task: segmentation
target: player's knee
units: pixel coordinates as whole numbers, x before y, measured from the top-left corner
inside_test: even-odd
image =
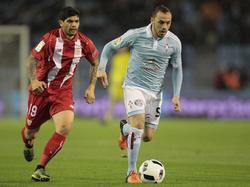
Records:
[[[137,128],[140,129],[144,129],[144,123],[139,121],[140,122],[137,122],[133,125]]]
[[[57,128],[57,132],[62,135],[65,136],[66,136],[70,133],[71,127],[71,125],[67,124],[61,124],[63,125],[59,125],[61,126]]]

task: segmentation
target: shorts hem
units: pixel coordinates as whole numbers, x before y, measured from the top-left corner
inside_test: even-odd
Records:
[[[74,112],[74,109],[70,108],[60,108],[60,109],[55,111],[50,114],[51,116],[51,117],[56,114],[63,111],[69,110],[73,112]]]
[[[145,113],[144,110],[137,110],[135,111],[130,112],[126,115],[128,115],[128,117],[130,117],[134,115],[140,114],[144,114]]]
[[[145,127],[150,128],[157,129],[158,125],[150,123],[145,122]]]

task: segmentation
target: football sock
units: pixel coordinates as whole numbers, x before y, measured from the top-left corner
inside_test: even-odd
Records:
[[[139,152],[139,150],[141,142],[141,137],[143,133],[143,129],[140,129],[131,127],[131,131],[128,135],[127,144],[128,142],[128,170],[127,175],[132,171],[138,172],[137,171],[136,164]]]
[[[24,132],[25,131],[25,127],[24,129],[23,127],[21,131],[22,139],[24,143],[27,148],[32,148],[33,146],[33,139],[27,139]]]
[[[49,161],[51,159],[60,151],[65,141],[65,137],[55,132],[48,142],[47,143],[44,150],[41,158],[39,162],[39,165],[42,166],[46,166],[46,165]]]
[[[34,170],[41,169],[39,168],[45,169],[45,167],[40,165],[37,165],[36,169]]]
[[[126,123],[123,127],[122,131],[123,129],[123,135],[126,136],[131,132],[132,128],[130,124],[128,123]]]

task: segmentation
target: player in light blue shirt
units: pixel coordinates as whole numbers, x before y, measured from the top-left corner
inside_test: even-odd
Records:
[[[128,119],[120,121],[121,135],[119,142],[120,149],[128,148],[128,169],[126,181],[129,183],[141,183],[137,173],[136,163],[138,156],[141,140],[142,139],[147,142],[151,140],[159,123],[162,99],[162,90],[164,83],[164,78],[168,65],[172,64],[172,73],[173,93],[172,102],[174,106],[174,111],[179,112],[181,111],[180,100],[179,100],[183,74],[182,75],[181,43],[176,35],[169,31],[172,19],[171,11],[166,7],[162,5],[157,7],[152,14],[151,23],[147,26],[141,28],[128,30],[126,33],[114,40],[106,44],[102,52],[100,62],[98,73],[98,76],[101,80],[104,87],[108,87],[108,82],[107,75],[105,71],[107,63],[109,62],[112,56],[118,49],[126,47],[130,49],[131,55],[127,72],[123,87],[124,89],[124,102]]]

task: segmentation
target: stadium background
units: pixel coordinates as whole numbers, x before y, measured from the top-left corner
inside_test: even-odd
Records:
[[[42,127],[35,145],[35,158],[33,162],[27,163],[22,156],[23,146],[20,135],[20,131],[24,123],[24,113],[26,109],[26,95],[25,60],[31,48],[37,44],[43,34],[57,26],[56,20],[58,11],[65,5],[73,5],[81,10],[81,30],[94,40],[100,52],[105,43],[129,29],[143,26],[148,24],[151,11],[154,6],[161,3],[166,4],[173,12],[174,16],[172,30],[182,39],[183,53],[184,79],[182,93],[183,110],[177,117],[172,113],[170,101],[171,95],[171,75],[167,74],[162,116],[159,128],[153,141],[149,143],[143,143],[138,162],[138,167],[144,160],[154,158],[160,160],[166,168],[167,176],[163,183],[156,186],[189,187],[199,186],[204,187],[229,187],[250,186],[250,128],[249,124],[250,114],[250,61],[250,0],[244,0],[115,0],[46,0],[0,0],[0,7],[0,153],[0,187],[33,187],[30,177],[48,139],[54,131],[53,121],[49,121]],[[49,163],[47,170],[52,177],[51,182],[45,185],[49,187],[104,186],[127,186],[124,181],[128,161],[123,157],[125,153],[120,151],[117,146],[117,140],[119,133],[119,120],[115,119],[106,125],[97,119],[102,118],[107,106],[107,90],[102,89],[98,83],[96,94],[97,102],[93,105],[86,105],[82,96],[87,83],[89,65],[81,62],[74,80],[74,89],[77,116],[72,131],[62,151]],[[115,110],[117,116],[123,115],[124,109],[121,102]],[[43,186],[46,184],[36,183],[35,186]],[[242,78],[239,82],[239,73]]]
[[[13,25],[24,26],[28,34],[24,42],[20,44],[20,36],[11,33],[10,31],[0,32],[0,56],[1,60],[0,67],[0,116],[17,116],[26,111],[26,102],[23,89],[27,83],[22,81],[25,70],[24,57],[20,55],[20,49],[27,49],[24,54],[37,44],[43,34],[57,26],[57,13],[64,5],[71,5],[77,7],[81,12],[81,25],[80,30],[90,37],[101,51],[105,43],[125,32],[129,29],[144,26],[148,24],[153,7],[158,4],[165,4],[173,11],[173,23],[171,29],[182,40],[183,50],[184,82],[182,90],[183,112],[178,115],[190,117],[231,118],[250,118],[250,86],[249,79],[250,65],[249,61],[250,57],[250,12],[250,0],[237,1],[231,0],[194,0],[156,0],[152,1],[138,0],[118,0],[114,1],[90,0],[79,1],[75,0],[55,0],[51,1],[15,0],[11,1],[1,0],[0,5],[0,30],[7,26]],[[87,84],[88,72],[88,63],[80,63],[78,71],[74,81],[74,93],[76,101],[76,113],[80,116],[97,116],[101,118],[107,104],[107,92],[98,85],[96,90],[97,102],[91,106],[84,103],[82,96]],[[172,96],[170,70],[167,75],[162,116],[173,115],[168,100]],[[123,116],[124,110],[122,103],[115,110],[117,116]],[[12,31],[21,28],[11,28]]]

